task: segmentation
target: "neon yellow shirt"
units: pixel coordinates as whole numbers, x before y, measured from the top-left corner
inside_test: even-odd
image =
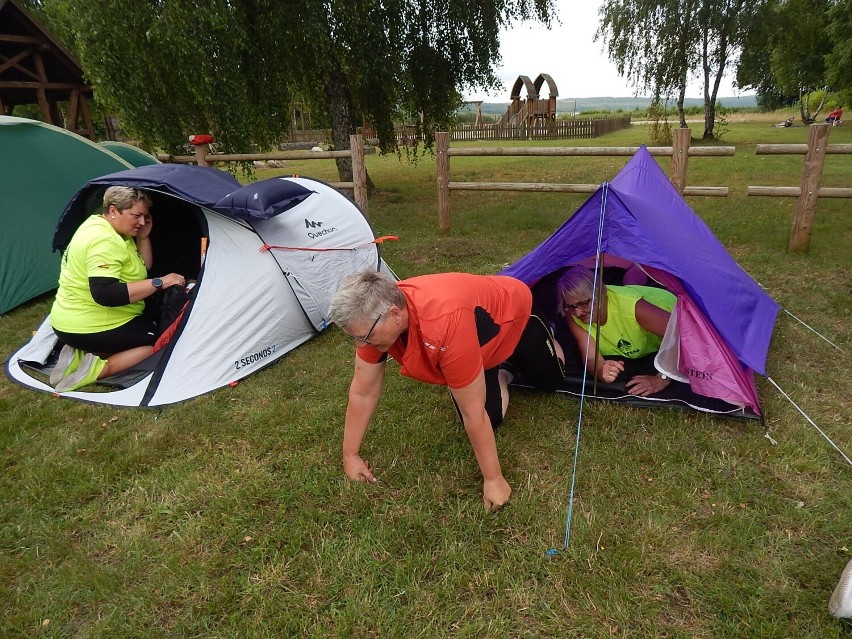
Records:
[[[640,298],[671,313],[677,298],[669,291],[655,287],[635,286],[611,286],[607,285],[607,321],[600,328],[598,350],[604,356],[621,356],[631,359],[639,358],[658,351],[662,338],[642,328],[636,320],[635,305]],[[590,327],[572,316],[573,320],[587,331],[594,337],[596,332],[596,326],[593,322]]]
[[[89,286],[89,277],[112,277],[125,283],[147,279],[147,270],[138,252],[134,238],[123,236],[116,232],[109,222],[100,215],[93,215],[83,222],[73,236],[62,257],[57,295],[50,314],[51,326],[60,331],[78,334],[88,334],[101,332],[119,327],[143,312],[145,304],[142,300],[124,306],[110,307],[98,304],[92,297]]]

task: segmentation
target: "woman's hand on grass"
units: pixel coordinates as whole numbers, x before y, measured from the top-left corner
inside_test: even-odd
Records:
[[[484,481],[483,488],[483,503],[486,510],[493,512],[499,510],[508,503],[512,490],[509,484],[502,475],[498,478]]]
[[[371,483],[378,481],[371,470],[369,464],[358,455],[352,455],[350,456],[344,456],[343,461],[344,472],[350,480]]]

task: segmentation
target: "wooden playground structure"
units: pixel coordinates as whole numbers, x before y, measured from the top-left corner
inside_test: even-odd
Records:
[[[482,114],[482,101],[471,101],[467,103],[476,107],[476,124],[458,126],[449,132],[453,141],[506,140],[547,140],[594,137],[631,126],[631,116],[582,118],[557,119],[557,109],[558,87],[550,74],[540,73],[533,82],[528,76],[520,75],[513,84],[507,109],[495,123],[485,123]],[[546,86],[547,96],[541,95]]]
[[[508,127],[546,128],[556,121],[556,102],[558,95],[558,89],[555,82],[549,74],[540,73],[534,81],[524,75],[519,75],[513,86],[510,97],[510,104],[495,126],[498,130]],[[541,89],[546,83],[549,94],[547,98],[541,97]],[[526,98],[521,98],[522,90],[526,91]]]

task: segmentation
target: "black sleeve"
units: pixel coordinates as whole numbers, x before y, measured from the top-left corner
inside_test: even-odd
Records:
[[[127,284],[122,282],[116,278],[106,277],[89,277],[89,288],[94,301],[101,305],[111,307],[115,307],[127,305],[130,303]]]

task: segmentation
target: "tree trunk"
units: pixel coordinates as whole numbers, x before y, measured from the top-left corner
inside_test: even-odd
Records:
[[[814,113],[810,113],[810,98],[811,92],[808,88],[803,94],[803,89],[800,85],[799,93],[800,113],[803,124],[811,124],[815,122],[819,114],[825,103],[828,93],[827,87],[823,89],[823,95]]]
[[[332,140],[335,150],[350,149],[350,136],[356,132],[355,115],[351,97],[345,76],[335,62],[335,68],[330,72],[324,88],[331,122]],[[335,158],[339,179],[343,182],[353,182],[353,170],[351,158]],[[375,186],[367,173],[367,182],[368,194],[375,193]]]
[[[703,139],[712,138],[715,121],[715,101],[711,99],[709,86],[710,82],[709,39],[708,29],[704,25],[702,37],[702,57],[703,77],[704,99],[704,126]]]
[[[687,124],[683,105],[684,103],[689,71],[688,35],[693,15],[691,7],[688,7],[685,16],[678,43],[678,54],[680,67],[680,71],[678,81],[678,95],[676,104],[678,113],[680,128],[687,128]]]
[[[686,75],[685,72],[680,85],[676,104],[677,108],[680,128],[687,128],[687,123],[685,118],[684,105],[686,86]]]
[[[349,136],[355,133],[354,121],[351,97],[349,93],[345,78],[336,64],[334,69],[329,73],[325,86],[325,93],[331,122],[332,140],[335,150],[350,149]],[[351,158],[337,158],[336,162],[340,181],[352,181],[353,175]]]
[[[799,90],[799,100],[800,114],[802,123],[806,125],[810,124],[809,115],[806,105],[808,101],[809,97],[809,93],[803,93],[802,87],[800,85]]]
[[[704,139],[711,139],[715,138],[714,132],[715,126],[716,105],[720,83],[724,72],[725,65],[723,61],[715,77],[712,92],[710,96],[710,103],[712,107],[712,113],[709,122],[709,131],[708,128],[708,121],[705,113],[705,126]]]
[[[707,40],[705,36],[702,54],[704,58],[704,84],[705,106],[705,128],[703,136],[704,139],[715,139],[714,131],[715,125],[716,105],[720,83],[725,71],[727,60],[727,53],[728,39],[726,35],[722,34],[719,39],[717,59],[718,68],[715,75],[711,92],[709,87],[710,73],[710,64]]]

